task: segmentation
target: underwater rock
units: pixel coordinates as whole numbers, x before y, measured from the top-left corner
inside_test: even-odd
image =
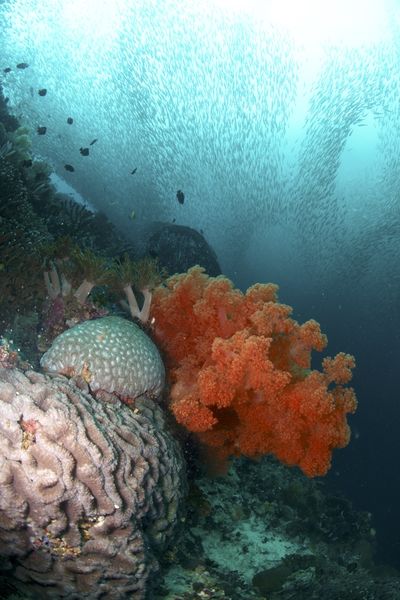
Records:
[[[146,253],[154,258],[158,258],[160,266],[166,269],[170,275],[171,274],[184,272],[194,265],[201,265],[210,276],[216,276],[221,274],[221,270],[215,253],[202,234],[190,227],[172,224],[158,223],[154,228],[148,239]]]
[[[290,569],[286,565],[282,564],[259,572],[253,577],[252,583],[261,593],[265,594],[278,591],[280,590],[291,573]]]

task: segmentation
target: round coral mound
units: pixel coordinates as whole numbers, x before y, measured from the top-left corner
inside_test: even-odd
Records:
[[[177,443],[167,431],[161,408],[149,398],[138,398],[134,410],[110,395],[110,402],[101,402],[62,376],[53,377],[31,372],[24,374],[17,369],[0,369],[0,552],[4,569],[35,598],[101,599],[110,600],[127,597],[137,600],[147,597],[150,577],[156,567],[155,552],[163,549],[170,538],[178,518],[178,511],[185,488],[183,460]]]
[[[157,348],[150,338],[136,324],[121,317],[111,316],[83,322],[64,332],[56,338],[48,351],[42,356],[41,365],[46,371],[72,376],[82,376],[92,391],[103,390],[132,400],[144,394],[158,396],[162,390],[165,378],[165,369]]]

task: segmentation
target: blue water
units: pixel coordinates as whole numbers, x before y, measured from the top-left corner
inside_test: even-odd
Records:
[[[129,237],[138,241],[152,221],[170,221],[200,229],[217,253],[224,273],[243,289],[256,281],[272,281],[280,284],[280,300],[293,306],[297,320],[316,319],[329,338],[328,355],[343,351],[356,355],[357,365],[354,380],[360,407],[350,421],[354,436],[348,448],[336,452],[328,483],[346,492],[358,507],[372,512],[379,542],[379,559],[400,566],[400,483],[397,464],[400,455],[398,366],[400,362],[400,185],[400,9],[397,2],[355,3],[355,13],[342,2],[326,16],[308,9],[277,13],[275,2],[265,2],[263,13],[257,12],[257,3],[189,2],[182,0],[113,2],[99,10],[95,2],[10,0],[0,3],[1,69],[13,67],[0,78],[12,110],[33,133],[39,125],[48,127],[45,137],[33,135],[33,153],[44,158],[75,197],[103,211]],[[78,151],[98,137],[87,158]],[[175,200],[178,188],[186,192],[183,206]],[[14,66],[23,61],[30,65],[23,71]],[[67,173],[63,165],[72,164],[76,171]],[[45,98],[38,95],[40,87],[49,90]],[[349,12],[334,20],[346,6]]]

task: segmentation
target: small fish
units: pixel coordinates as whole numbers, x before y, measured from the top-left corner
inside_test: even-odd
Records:
[[[91,146],[97,142],[99,140],[96,138],[92,140],[89,145]]]
[[[69,125],[73,124],[73,119],[72,117],[68,117],[67,120],[67,122]]]
[[[172,223],[175,223],[176,222],[176,218],[173,218],[172,221]]]
[[[185,197],[184,193],[180,190],[179,189],[176,193],[176,196],[179,203],[183,205]]]
[[[33,162],[31,159],[27,159],[22,162],[23,167],[28,168],[32,166]]]
[[[65,170],[70,171],[68,172],[73,172],[75,171],[74,167],[70,164],[65,164],[64,166]]]
[[[80,154],[83,156],[88,156],[89,154],[89,148],[85,148],[81,147],[80,150]]]
[[[19,63],[15,66],[19,69],[25,69],[29,67],[29,64],[25,62],[20,62],[22,63]]]
[[[9,67],[5,68],[3,70],[4,73],[8,73],[11,72],[12,69]]]
[[[130,214],[130,220],[134,221],[136,217],[136,215],[135,210],[132,210]]]
[[[47,89],[45,88],[40,89],[38,90],[38,94],[41,96],[45,96],[47,93]]]
[[[135,174],[137,170],[137,167],[135,168],[131,171],[131,175]]]
[[[39,126],[38,128],[37,126],[37,131],[38,135],[45,135],[47,130],[47,127],[43,126]]]

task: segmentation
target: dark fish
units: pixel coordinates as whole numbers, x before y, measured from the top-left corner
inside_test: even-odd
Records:
[[[65,170],[69,171],[70,172],[74,172],[75,170],[73,166],[69,164],[65,164],[64,166]]]
[[[26,69],[29,65],[28,63],[24,62],[20,63],[19,63],[15,66],[19,69]]]
[[[89,148],[85,148],[81,147],[80,150],[80,154],[83,156],[88,156],[89,154]]]
[[[96,139],[92,140],[89,145],[91,146],[97,142],[98,141],[97,137]]]
[[[32,166],[33,162],[31,159],[27,159],[22,162],[23,167],[28,168]]]
[[[73,122],[73,118],[72,117],[69,117],[67,118],[67,122],[70,126]]]
[[[131,171],[131,175],[135,174],[137,170],[137,167],[135,168]]]
[[[173,218],[172,221],[172,223],[175,223],[176,222],[176,218]]]
[[[180,204],[183,204],[184,202],[185,197],[184,193],[180,190],[178,190],[176,194],[177,199]]]
[[[38,135],[45,135],[47,130],[47,127],[43,126],[39,126],[38,128],[37,126],[37,131]]]
[[[47,89],[45,88],[40,89],[38,90],[38,94],[41,96],[45,96],[47,93]]]
[[[12,69],[9,67],[5,68],[3,70],[4,73],[8,73],[11,72]]]

